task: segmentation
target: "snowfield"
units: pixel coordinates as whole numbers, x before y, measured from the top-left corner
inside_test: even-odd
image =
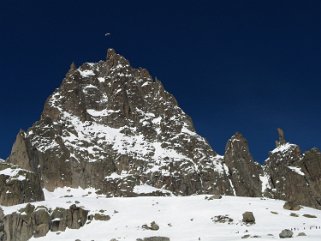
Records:
[[[134,241],[138,238],[157,236],[169,237],[171,241],[211,241],[215,240],[224,241],[240,240],[243,235],[250,235],[250,240],[254,236],[260,236],[255,240],[270,240],[279,239],[279,233],[284,229],[293,229],[295,240],[302,240],[321,241],[321,210],[303,207],[300,211],[291,211],[283,209],[284,201],[268,199],[225,196],[221,199],[208,200],[208,196],[204,195],[183,197],[172,196],[168,197],[144,197],[122,198],[107,198],[96,195],[94,189],[82,189],[60,188],[53,192],[45,191],[47,201],[32,203],[36,206],[44,205],[49,208],[62,207],[66,208],[75,203],[93,213],[103,210],[112,218],[108,221],[94,221],[77,230],[68,229],[64,232],[49,232],[46,237],[38,238],[32,238],[33,241],[50,241],[54,240],[71,241],[78,239],[82,241],[108,241],[112,239]],[[256,220],[256,224],[246,226],[242,221],[242,214],[247,211],[252,211]],[[227,215],[234,220],[230,223],[214,223],[213,218],[219,215]],[[149,224],[154,221],[159,225],[159,230],[155,231],[142,229],[142,225]],[[7,214],[18,210],[26,204],[9,207],[2,207]],[[317,218],[305,218],[303,214],[315,215]],[[305,232],[308,236],[302,237],[296,236],[301,232]],[[299,217],[290,216],[291,213],[296,213]]]

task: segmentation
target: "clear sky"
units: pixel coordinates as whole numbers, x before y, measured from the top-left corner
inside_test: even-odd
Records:
[[[166,89],[176,97],[180,105],[193,119],[197,131],[206,138],[218,153],[223,154],[226,142],[236,131],[240,131],[248,140],[252,154],[256,160],[263,161],[274,146],[274,141],[277,137],[276,128],[283,127],[288,141],[299,144],[304,151],[314,146],[321,147],[321,1],[317,0],[259,1],[255,0],[193,1],[94,1],[71,0],[65,1],[39,1],[12,0],[1,2],[0,13],[0,78],[1,82],[0,123],[0,157],[7,158],[19,128],[26,129],[39,119],[45,100],[60,84],[72,61],[78,64],[88,61],[92,62],[105,58],[107,48],[111,47],[124,56],[136,67],[145,67],[155,76],[162,81]],[[112,36],[104,37],[105,32],[110,32]]]

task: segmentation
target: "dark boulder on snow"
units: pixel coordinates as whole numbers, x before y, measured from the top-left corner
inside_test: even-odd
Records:
[[[291,230],[285,229],[284,230],[283,229],[279,235],[280,238],[292,238],[293,236],[293,232]]]
[[[153,237],[149,237],[142,239],[139,240],[143,241],[169,241],[171,240],[167,237],[161,237],[155,236]]]
[[[239,132],[231,137],[226,146],[224,157],[224,161],[228,169],[229,177],[233,185],[234,192],[238,196],[251,196],[253,197],[258,196],[262,196],[262,190],[260,177],[263,173],[262,167],[259,163],[255,162],[249,150],[248,144],[246,139]]]
[[[247,224],[255,224],[255,218],[252,212],[247,212],[243,213],[242,217],[243,215],[243,217],[242,221]]]
[[[301,206],[297,204],[294,202],[290,201],[286,201],[284,205],[283,204],[283,208],[288,210],[297,211],[301,209]]]

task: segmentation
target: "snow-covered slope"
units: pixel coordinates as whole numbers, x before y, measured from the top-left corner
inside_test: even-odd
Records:
[[[279,233],[284,229],[292,229],[294,233],[294,238],[298,240],[321,240],[321,211],[310,208],[303,208],[299,211],[291,211],[283,209],[283,201],[268,199],[224,196],[220,199],[208,200],[205,195],[182,197],[146,197],[124,198],[105,198],[94,194],[96,190],[90,189],[86,190],[80,189],[60,188],[53,192],[45,192],[47,201],[34,203],[37,206],[43,205],[53,209],[57,207],[67,208],[73,203],[93,213],[103,210],[112,218],[108,221],[93,221],[78,230],[68,229],[64,232],[50,232],[44,237],[30,239],[34,241],[50,241],[54,240],[73,241],[78,239],[82,241],[92,240],[99,241],[108,241],[112,239],[134,241],[138,238],[157,236],[169,237],[171,241],[193,241],[197,240],[208,241],[216,240],[225,241],[240,240],[245,235],[260,236],[259,240],[273,240],[279,238]],[[252,225],[247,225],[242,222],[242,214],[247,211],[252,211],[257,222]],[[219,215],[226,215],[234,220],[227,223],[214,223],[214,218]],[[159,230],[155,231],[142,229],[142,225],[149,224],[154,221],[159,225]],[[6,214],[19,210],[24,204],[11,207],[3,208]],[[306,232],[307,237],[296,237],[301,232]],[[315,215],[317,218],[309,218],[302,216],[306,214]],[[295,213],[297,217],[291,216],[291,213]]]

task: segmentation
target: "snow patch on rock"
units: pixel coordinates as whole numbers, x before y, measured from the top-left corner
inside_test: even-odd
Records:
[[[305,175],[304,172],[302,172],[301,168],[293,166],[288,166],[289,169],[298,174],[304,176]]]
[[[284,153],[288,152],[288,151],[293,149],[297,147],[297,145],[288,143],[281,145],[276,148],[270,152],[273,154],[276,153]]]
[[[170,194],[171,192],[164,189],[155,188],[155,187],[145,184],[140,184],[142,185],[136,185],[133,190],[134,193],[141,194],[149,194],[155,192],[167,193]]]
[[[0,171],[0,175],[2,175],[9,176],[11,180],[17,180],[21,181],[26,180],[26,177],[24,175],[20,175],[24,172],[26,172],[28,171],[23,169],[17,168],[7,168],[5,169]]]
[[[82,77],[88,77],[93,76],[96,74],[91,70],[82,70],[78,69],[78,71]]]
[[[269,182],[269,178],[268,174],[264,173],[264,174],[259,176],[260,180],[262,184],[262,194],[264,194],[264,193],[267,189],[271,189],[270,183]]]

